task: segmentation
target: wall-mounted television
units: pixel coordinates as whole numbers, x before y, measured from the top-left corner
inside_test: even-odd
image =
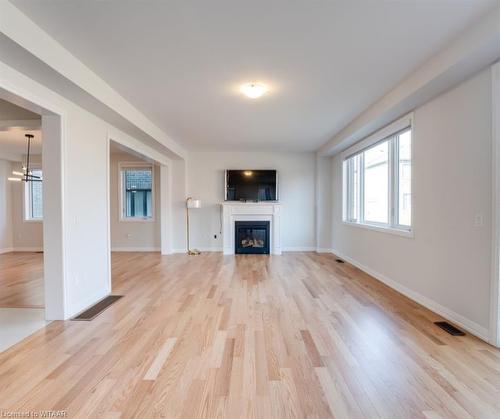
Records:
[[[225,201],[278,201],[278,195],[277,170],[246,170],[226,170],[225,177]]]

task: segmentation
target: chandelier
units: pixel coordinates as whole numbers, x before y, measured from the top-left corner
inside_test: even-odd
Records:
[[[19,177],[9,177],[8,179],[9,181],[26,182],[42,182],[42,177],[33,174],[30,168],[30,153],[31,141],[35,136],[31,134],[24,134],[27,139],[27,151],[26,164],[22,168],[23,172],[13,171],[12,174]]]

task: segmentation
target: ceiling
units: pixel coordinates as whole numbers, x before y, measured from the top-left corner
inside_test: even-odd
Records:
[[[9,160],[20,161],[27,151],[27,141],[24,134],[30,133],[34,135],[31,145],[31,152],[34,154],[41,154],[42,150],[41,137],[41,133],[40,129],[22,128],[16,124],[16,128],[12,126],[12,121],[35,121],[33,125],[39,128],[41,123],[41,116],[7,101],[0,99],[0,159],[5,159]],[[36,122],[38,119],[39,123]]]
[[[3,159],[17,161],[21,161],[24,155],[26,155],[27,149],[27,141],[24,135],[28,133],[35,135],[31,143],[31,154],[37,155],[42,153],[42,138],[40,130],[30,130],[30,131],[19,129],[13,129],[6,131],[0,131],[0,159]]]
[[[252,0],[173,1],[159,0],[11,0],[15,5],[100,76],[176,141],[190,149],[293,150],[298,151],[315,150],[339,131],[357,115],[378,99],[466,28],[494,7],[500,5],[500,0],[407,0],[395,1],[373,0]],[[245,99],[238,91],[238,85],[250,81],[259,81],[269,85],[270,92],[258,100]]]
[[[30,120],[41,119],[40,115],[37,114],[25,109],[13,104],[13,103],[0,99],[0,120]]]
[[[145,156],[121,144],[114,141],[110,141],[110,143],[109,150],[111,155],[128,155],[135,158],[136,159],[138,159],[152,163],[154,163],[155,162]]]

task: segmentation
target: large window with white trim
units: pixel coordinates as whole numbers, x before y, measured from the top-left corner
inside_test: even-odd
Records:
[[[394,230],[404,233],[411,233],[412,225],[412,135],[411,120],[408,116],[355,145],[345,152],[343,161],[344,207],[343,218],[344,222],[364,226]]]

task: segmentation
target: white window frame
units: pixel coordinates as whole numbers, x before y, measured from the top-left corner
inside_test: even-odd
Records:
[[[118,187],[119,203],[118,207],[119,215],[119,222],[155,222],[155,168],[154,164],[149,163],[145,162],[119,162],[118,167]],[[129,168],[140,168],[151,169],[152,176],[151,193],[151,211],[152,217],[124,217],[123,204],[124,204],[123,199],[123,187],[124,189],[123,181],[123,177],[122,173],[124,169],[128,169]]]
[[[33,218],[31,215],[31,196],[30,192],[31,182],[23,182],[23,212],[24,214],[23,221],[29,223],[43,223],[43,213],[41,218]],[[41,164],[30,164],[30,169],[43,170]]]
[[[414,234],[414,151],[414,141],[415,135],[412,112],[390,124],[349,148],[342,153],[343,198],[343,210],[342,221],[346,225],[413,238]],[[364,221],[364,151],[369,149],[385,141],[389,141],[389,178],[388,193],[389,223],[384,223]],[[399,134],[409,129],[411,130],[411,165],[412,169],[411,184],[411,215],[410,226],[398,224],[399,212]],[[359,174],[360,178],[358,196],[358,219],[350,219],[350,194],[352,190],[352,183],[348,180],[352,178],[352,165],[346,162],[354,156],[359,156]]]

